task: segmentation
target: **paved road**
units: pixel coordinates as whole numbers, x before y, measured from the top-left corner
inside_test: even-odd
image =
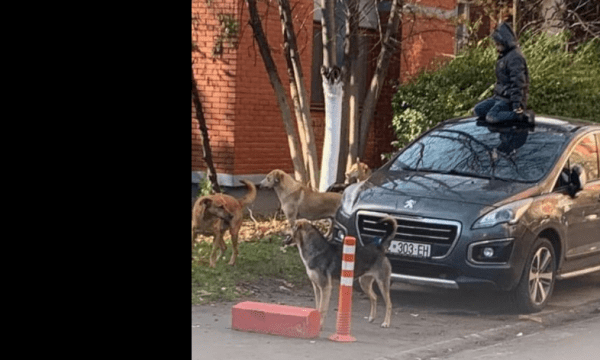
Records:
[[[531,334],[571,321],[600,316],[597,310],[600,306],[600,273],[558,282],[549,306],[543,312],[525,318],[511,312],[508,303],[496,294],[476,293],[424,288],[395,283],[392,288],[393,312],[391,327],[387,330],[379,327],[384,309],[383,302],[379,300],[378,317],[373,324],[364,320],[368,313],[368,301],[365,295],[355,291],[353,298],[352,333],[358,340],[354,343],[336,343],[328,340],[328,336],[335,332],[336,322],[337,294],[331,299],[330,314],[319,337],[313,340],[299,339],[237,331],[231,329],[231,307],[236,303],[225,303],[192,307],[192,359],[223,360],[227,359],[262,360],[299,359],[355,359],[406,360],[443,358],[459,351],[465,351],[489,346],[515,338],[520,332],[525,339]],[[262,302],[281,302],[292,306],[314,307],[314,300],[310,294],[289,292],[289,294],[274,294],[273,299],[265,298]]]
[[[528,335],[517,337],[510,341],[504,342],[487,347],[462,352],[442,359],[449,360],[497,360],[501,359],[522,360],[563,360],[567,359],[582,360],[596,360],[600,358],[600,315],[592,318],[565,325],[543,330],[539,332]]]

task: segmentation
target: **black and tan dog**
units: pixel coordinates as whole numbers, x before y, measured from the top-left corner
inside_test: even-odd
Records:
[[[282,242],[286,245],[296,245],[314,289],[317,310],[321,313],[321,327],[324,323],[327,313],[334,281],[339,282],[341,274],[343,244],[335,241],[328,241],[315,226],[304,220],[297,220],[291,234]],[[385,253],[396,233],[397,222],[391,217],[386,217],[379,222],[386,224],[386,235],[378,245],[373,243],[362,246],[356,245],[354,272],[354,278],[358,278],[362,289],[369,297],[371,306],[369,318],[369,322],[373,321],[376,315],[377,297],[373,289],[373,282],[376,281],[386,304],[386,312],[382,327],[390,327],[392,307],[390,294],[391,278],[391,265]]]
[[[255,201],[257,191],[255,185],[249,181],[245,180],[241,180],[248,189],[248,193],[241,198],[237,199],[231,196],[224,194],[219,194],[204,196],[197,199],[192,210],[192,252],[194,247],[195,238],[199,233],[206,236],[214,236],[212,250],[210,255],[209,266],[214,268],[216,265],[216,261],[219,256],[218,249],[223,253],[227,248],[223,238],[225,231],[229,230],[231,236],[233,252],[228,265],[234,265],[238,254],[238,236],[242,223],[244,207]]]

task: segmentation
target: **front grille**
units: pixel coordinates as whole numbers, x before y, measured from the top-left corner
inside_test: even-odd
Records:
[[[448,254],[460,234],[460,223],[455,221],[433,219],[369,212],[359,212],[357,218],[357,226],[362,243],[370,243],[375,237],[383,237],[385,233],[385,224],[377,224],[384,216],[392,216],[396,221],[398,226],[395,240],[412,242],[417,243],[431,244],[431,257],[442,257]]]

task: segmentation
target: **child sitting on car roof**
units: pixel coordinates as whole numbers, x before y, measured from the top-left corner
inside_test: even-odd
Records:
[[[533,122],[533,113],[526,113],[529,85],[529,75],[526,60],[519,47],[517,38],[509,24],[502,22],[491,36],[499,54],[495,71],[497,80],[494,89],[494,95],[478,103],[474,108],[474,113],[481,120],[491,124],[498,124],[517,121]]]

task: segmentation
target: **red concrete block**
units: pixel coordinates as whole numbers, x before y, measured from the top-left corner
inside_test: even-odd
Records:
[[[320,331],[320,314],[316,309],[264,303],[252,302],[242,302],[232,307],[232,328],[237,330],[278,335],[301,338],[313,338],[318,336]]]

